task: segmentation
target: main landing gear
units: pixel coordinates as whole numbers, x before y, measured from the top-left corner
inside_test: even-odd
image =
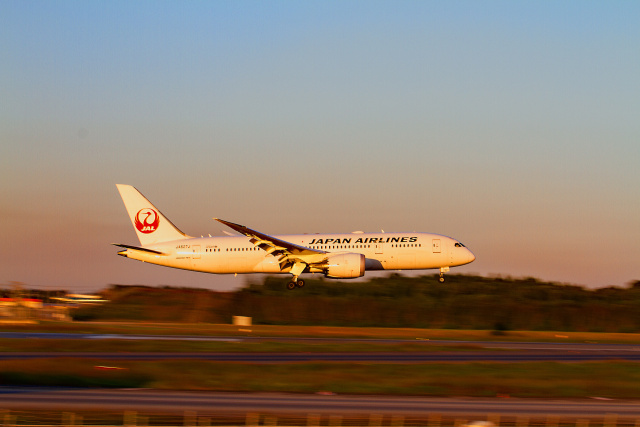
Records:
[[[303,280],[295,280],[295,279],[287,283],[287,288],[288,290],[292,290],[296,288],[297,287],[304,287],[305,284]]]
[[[298,287],[300,288],[304,286],[304,281],[298,279],[299,275],[307,268],[307,264],[300,262],[296,262],[293,266],[290,272],[293,276],[291,281],[287,285],[287,289],[292,290]]]

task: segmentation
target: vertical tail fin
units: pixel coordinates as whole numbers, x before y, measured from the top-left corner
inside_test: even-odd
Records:
[[[133,186],[120,184],[116,184],[129,216],[141,244],[143,246],[161,242],[190,238],[169,221],[166,217]]]

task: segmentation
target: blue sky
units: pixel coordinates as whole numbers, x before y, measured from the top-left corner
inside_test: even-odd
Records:
[[[0,230],[3,241],[0,264],[0,284],[19,280],[33,287],[96,290],[110,283],[163,284],[227,289],[244,284],[244,279],[170,270],[118,258],[110,242],[137,243],[114,184],[123,182],[137,187],[184,231],[192,235],[222,233],[214,215],[273,234],[364,231],[429,231],[457,237],[473,250],[478,260],[456,272],[536,277],[591,286],[621,285],[639,279],[640,235],[640,5],[636,2],[381,1],[253,2],[0,1]]]

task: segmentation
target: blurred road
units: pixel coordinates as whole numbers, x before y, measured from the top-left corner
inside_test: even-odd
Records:
[[[342,343],[417,344],[428,346],[433,345],[441,346],[446,345],[462,345],[490,349],[535,350],[597,351],[640,352],[640,344],[575,343],[569,342],[525,342],[491,341],[436,340],[412,339],[343,338],[307,337],[273,337],[251,336],[210,336],[188,335],[149,335],[64,333],[22,332],[0,332],[0,338],[29,339],[76,339],[99,340],[107,339],[116,340],[159,340],[182,341],[252,342],[268,341],[283,342],[312,343]]]
[[[640,401],[609,401],[589,399],[558,400],[526,399],[443,398],[315,395],[257,393],[217,393],[138,390],[90,390],[0,387],[0,399],[3,409],[19,409],[110,410],[128,410],[164,412],[177,412],[192,411],[212,413],[242,413],[250,411],[276,413],[314,413],[327,415],[342,414],[386,414],[421,415],[436,413],[446,415],[483,417],[489,414],[500,414],[504,416],[526,415],[543,417],[548,415],[559,416],[603,417],[609,414],[616,414],[621,418],[640,418]]]
[[[93,359],[145,360],[192,359],[226,362],[271,363],[283,363],[317,361],[347,362],[412,363],[439,362],[473,362],[477,361],[518,362],[549,361],[574,362],[605,360],[621,360],[640,361],[640,345],[627,344],[571,343],[541,342],[465,341],[433,340],[335,338],[288,337],[236,337],[214,336],[151,335],[97,334],[0,332],[0,338],[30,339],[138,340],[209,341],[251,342],[268,341],[306,343],[334,342],[341,343],[419,344],[425,346],[425,351],[389,352],[293,352],[286,353],[232,352],[21,352],[10,352],[0,353],[0,360],[22,359],[58,358],[63,357]],[[458,351],[429,351],[429,346],[462,346]]]
[[[640,418],[640,401],[617,401],[586,399],[558,400],[400,397],[226,393],[206,393],[148,390],[108,390],[0,387],[0,401],[3,409],[110,410],[129,410],[164,412],[183,411],[241,413],[248,412],[342,414],[398,414],[423,416],[430,413],[439,413],[447,416],[484,417],[488,414],[539,416],[603,417],[608,414],[616,414],[620,417]],[[405,343],[419,343],[425,345],[424,351],[417,352],[275,353],[128,353],[106,352],[38,352],[0,353],[0,360],[69,357],[106,360],[153,360],[184,359],[255,363],[283,363],[313,361],[395,363],[495,361],[504,362],[549,361],[574,362],[596,360],[640,360],[640,345],[626,344],[459,341],[434,340],[323,338],[178,336],[38,333],[20,333],[2,332],[0,338],[49,339],[94,339],[226,341],[334,342]],[[429,345],[446,346],[470,346],[457,351],[429,351]]]
[[[330,362],[411,363],[446,362],[474,362],[485,361],[514,363],[521,362],[555,361],[562,362],[575,362],[613,360],[619,360],[640,361],[640,353],[631,351],[623,352],[601,351],[581,352],[559,351],[493,352],[489,351],[479,352],[460,351],[456,352],[439,352],[312,352],[266,353],[251,352],[237,353],[189,352],[180,353],[176,352],[65,352],[14,352],[0,353],[0,360],[59,358],[73,358],[111,360],[201,360],[222,362],[271,363],[316,362],[321,361]]]

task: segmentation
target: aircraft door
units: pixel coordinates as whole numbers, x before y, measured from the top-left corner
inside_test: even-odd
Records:
[[[433,239],[432,242],[432,247],[433,253],[441,253],[441,240],[439,239]]]
[[[376,243],[375,246],[375,253],[378,254],[383,254],[384,252],[383,247],[383,243]]]
[[[192,267],[193,269],[197,269],[200,265],[201,253],[201,246],[199,245],[191,245],[191,259]]]

